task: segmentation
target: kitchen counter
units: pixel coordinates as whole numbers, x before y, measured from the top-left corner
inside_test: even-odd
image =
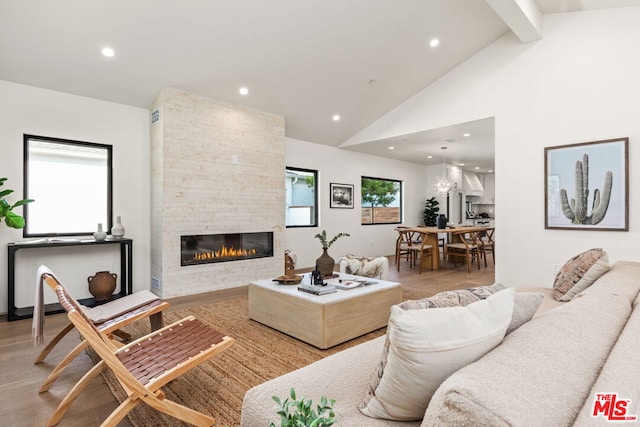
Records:
[[[478,226],[493,226],[489,224],[491,224],[495,223],[495,219],[493,218],[467,218],[464,223],[465,225]]]

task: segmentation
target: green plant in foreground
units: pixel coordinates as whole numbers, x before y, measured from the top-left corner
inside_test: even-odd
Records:
[[[351,236],[347,233],[340,233],[335,236],[329,241],[327,241],[327,237],[326,230],[322,230],[322,232],[315,235],[314,237],[319,239],[321,243],[324,250],[327,250],[338,238],[343,237],[347,237]]]
[[[12,228],[19,229],[23,228],[25,225],[25,221],[23,217],[13,212],[14,208],[33,202],[33,199],[24,199],[18,201],[12,205],[6,200],[6,196],[14,192],[15,190],[7,189],[0,192],[0,223],[4,217],[7,226]],[[0,186],[4,185],[8,178],[0,178]]]
[[[294,388],[290,389],[290,396],[283,401],[276,396],[271,397],[279,406],[277,413],[280,417],[280,427],[327,427],[333,425],[335,421],[335,414],[333,410],[334,399],[329,400],[324,396],[321,397],[320,404],[316,406],[316,410],[312,410],[312,400],[305,401],[304,397],[299,400],[297,400]],[[272,422],[269,427],[276,427],[276,424]]]

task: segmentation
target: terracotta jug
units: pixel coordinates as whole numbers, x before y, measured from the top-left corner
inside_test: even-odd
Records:
[[[93,295],[96,301],[106,301],[110,299],[116,287],[117,274],[106,271],[101,271],[92,276],[88,276],[88,285],[90,293]]]

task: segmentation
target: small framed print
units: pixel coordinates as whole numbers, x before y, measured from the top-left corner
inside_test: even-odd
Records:
[[[545,229],[553,229],[629,231],[629,205],[628,138],[614,139],[551,147],[545,147]]]
[[[330,208],[341,208],[354,209],[354,185],[334,183],[330,183]]]

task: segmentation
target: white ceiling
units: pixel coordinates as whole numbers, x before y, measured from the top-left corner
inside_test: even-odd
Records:
[[[445,159],[447,164],[453,164],[478,173],[489,173],[494,171],[494,118],[487,118],[480,120],[464,123],[369,142],[365,144],[354,145],[345,148],[350,150],[410,162],[427,165],[442,164]],[[444,151],[441,147],[447,147]],[[393,147],[392,151],[389,147]]]
[[[285,115],[287,137],[337,146],[362,129],[507,32],[509,28],[485,0],[184,0],[67,0],[60,2],[45,0],[0,1],[0,79],[149,109],[163,85],[219,100]],[[485,167],[492,167],[484,157],[493,158],[493,119],[406,136],[405,149],[388,150],[384,145],[391,141],[379,141],[350,149],[414,161],[427,143],[442,145],[444,136],[455,141],[470,127],[475,129],[467,143],[485,147],[464,153],[470,163],[475,159]],[[544,14],[608,7],[639,6],[640,0],[536,0]],[[112,58],[104,58],[100,52],[103,46],[112,46],[117,54]],[[240,86],[248,86],[250,93],[243,97],[237,93]],[[442,41],[436,49],[428,46],[434,36]],[[342,119],[335,123],[331,117],[337,113]],[[524,0],[490,0],[518,3]]]

